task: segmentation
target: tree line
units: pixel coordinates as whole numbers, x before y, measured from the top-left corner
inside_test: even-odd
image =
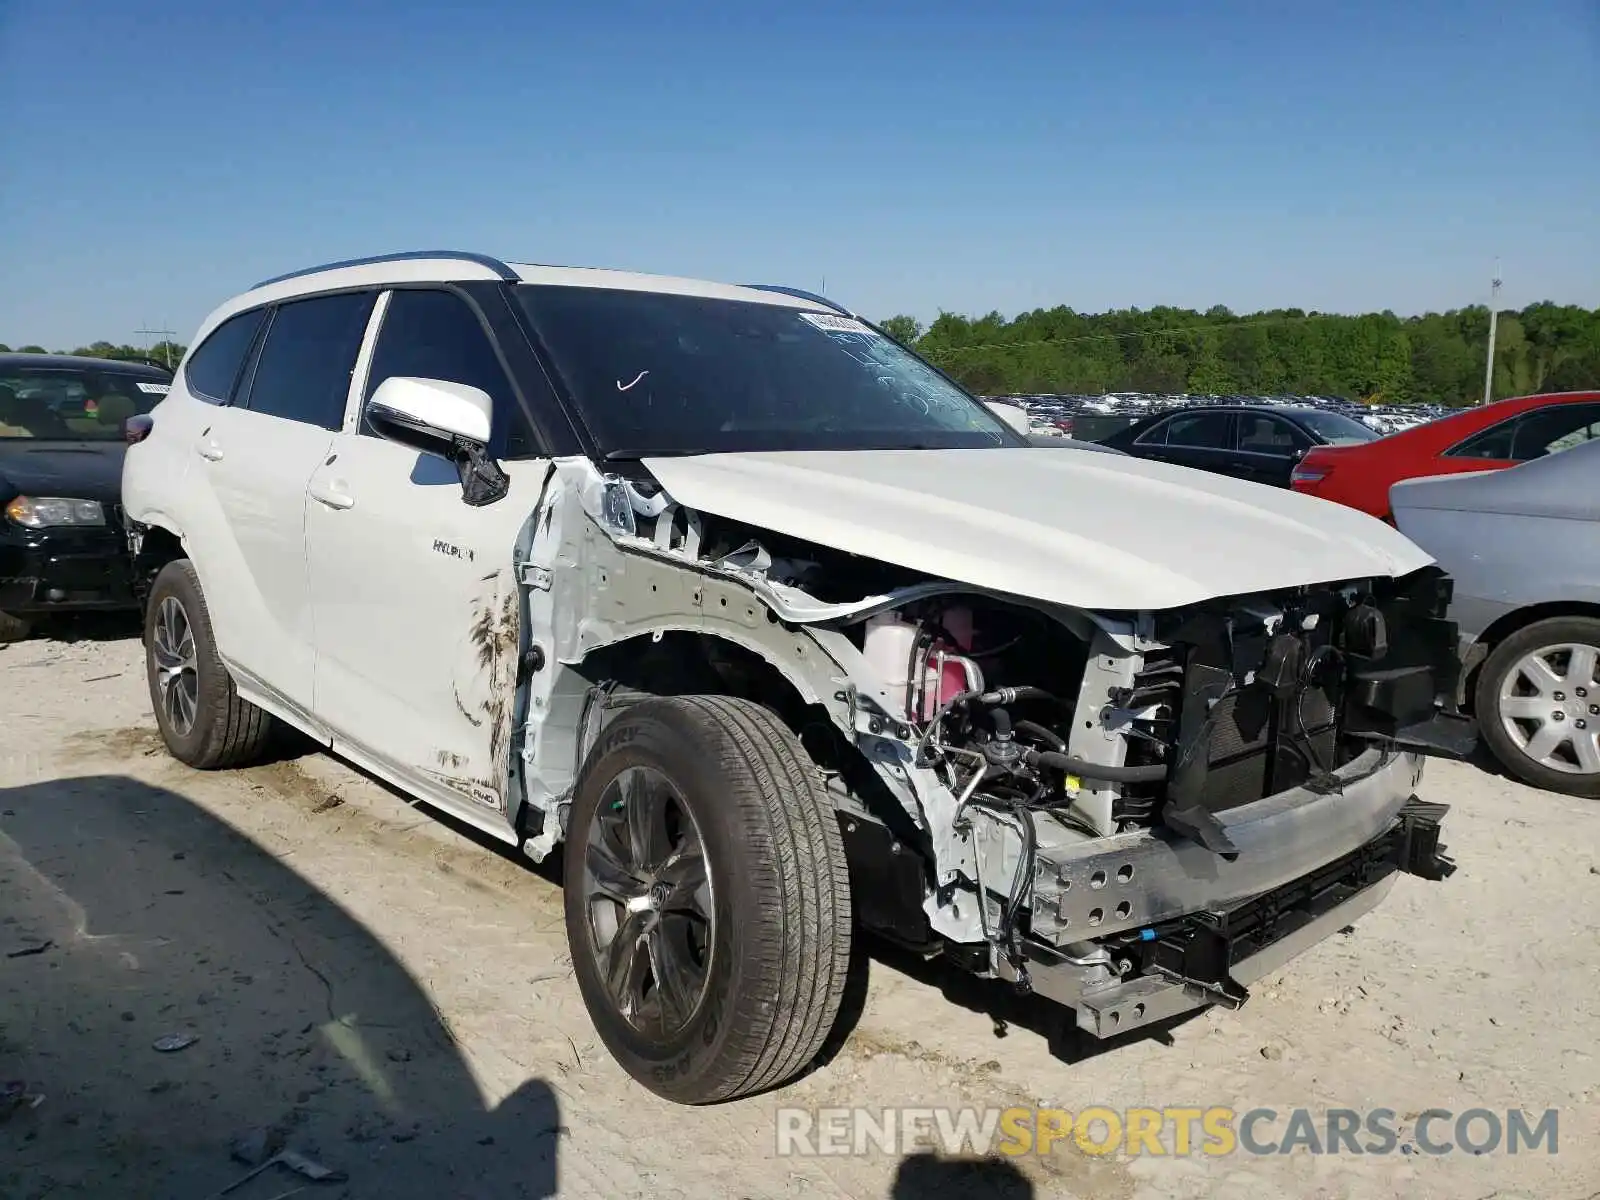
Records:
[[[1479,306],[1406,318],[1393,314],[1333,315],[1288,308],[1238,315],[1219,305],[1203,312],[1165,306],[1085,314],[1064,306],[1021,314],[1009,320],[996,311],[978,318],[944,312],[926,328],[910,316],[896,315],[880,323],[885,330],[977,393],[1103,393],[1112,391],[1259,395],[1292,394],[1336,395],[1372,403],[1465,405],[1482,398],[1489,323],[1489,309]],[[1493,397],[1600,387],[1600,310],[1543,302],[1498,315]],[[185,347],[169,342],[146,348],[101,341],[65,353],[113,359],[179,363]],[[20,346],[21,352],[44,353],[40,345]]]
[[[9,346],[0,342],[0,353],[65,354],[120,361],[152,362],[176,368],[186,350],[184,346],[171,342],[163,342],[147,348],[136,347],[128,344],[116,344],[106,341],[97,341],[88,346],[79,347],[75,349],[50,351],[37,344],[22,345],[14,350]]]
[[[1483,399],[1490,310],[1482,306],[1411,317],[1382,313],[1334,315],[1289,308],[1238,315],[1219,305],[1204,312],[1164,306],[1087,314],[1065,307],[1023,313],[1009,320],[996,311],[978,319],[944,312],[926,328],[910,316],[898,315],[880,323],[885,330],[974,391],[984,394],[1138,392],[1267,395],[1335,395],[1371,403],[1466,405]],[[1543,302],[1498,314],[1493,398],[1538,392],[1600,388],[1600,310]]]

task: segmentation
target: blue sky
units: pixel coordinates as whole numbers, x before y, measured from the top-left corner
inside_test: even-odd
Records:
[[[1440,0],[1047,2],[554,3],[285,0],[251,5],[202,0],[0,0],[0,342],[68,346],[165,322],[185,341],[209,308],[260,278],[323,261],[399,249],[462,247],[523,259],[818,286],[873,315],[1169,305],[1416,311],[1483,301],[1494,255],[1502,256],[1507,307],[1543,298],[1600,306],[1600,4],[1593,0]]]

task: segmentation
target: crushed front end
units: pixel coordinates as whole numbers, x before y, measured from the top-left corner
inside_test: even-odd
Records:
[[[895,681],[888,722],[867,720],[863,734],[910,747],[905,776],[927,812],[935,877],[921,907],[949,954],[967,954],[969,966],[1072,1006],[1086,1032],[1105,1037],[1208,1004],[1241,1005],[1251,983],[1376,906],[1401,873],[1442,880],[1454,869],[1438,839],[1445,808],[1415,795],[1426,756],[1467,757],[1476,731],[1454,708],[1459,669],[1447,577],[1431,566],[1399,579],[1365,580],[1213,601],[1180,611],[1123,615],[1021,612],[935,599],[877,619],[860,636],[867,660],[889,627],[905,669]]]

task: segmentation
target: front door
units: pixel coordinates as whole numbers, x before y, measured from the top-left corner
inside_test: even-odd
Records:
[[[501,461],[511,481],[507,497],[481,508],[465,505],[455,467],[444,458],[377,437],[356,406],[310,482],[306,538],[318,649],[315,688],[315,713],[333,732],[335,749],[477,823],[493,825],[504,814],[520,637],[520,592],[513,555],[521,530],[537,508],[550,464],[530,456]],[[495,401],[495,447],[504,452],[517,404],[488,334],[468,301],[452,291],[397,290],[385,297],[367,357],[361,404],[390,375],[442,379],[482,388]]]

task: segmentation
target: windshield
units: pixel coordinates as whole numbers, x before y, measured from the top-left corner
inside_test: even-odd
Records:
[[[132,415],[146,413],[168,392],[169,383],[153,375],[120,371],[115,369],[65,366],[15,367],[0,365],[0,439],[95,440],[121,440],[123,420]]]
[[[1378,432],[1359,421],[1340,413],[1314,410],[1301,410],[1298,415],[1301,421],[1329,445],[1344,445],[1376,440],[1380,436]]]
[[[601,454],[614,459],[659,455],[746,451],[923,448],[984,448],[1027,444],[976,401],[900,346],[853,319],[773,304],[637,291],[525,284],[516,291]]]

